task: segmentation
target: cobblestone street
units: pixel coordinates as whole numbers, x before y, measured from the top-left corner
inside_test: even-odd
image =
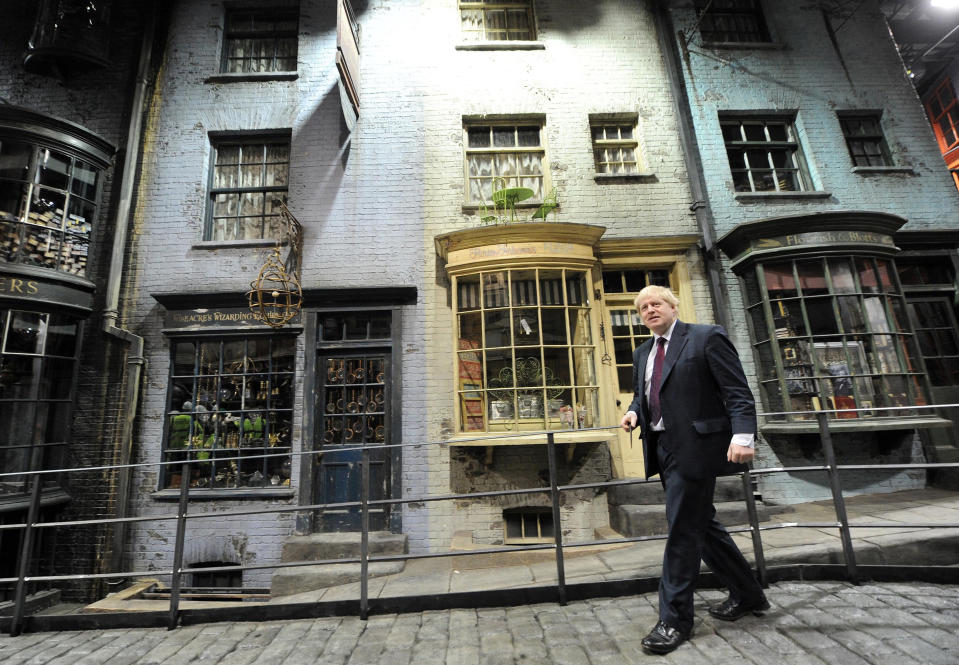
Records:
[[[225,623],[183,627],[170,632],[162,629],[127,629],[25,634],[15,638],[0,636],[0,661],[7,665],[93,665],[218,663],[234,665],[308,664],[395,665],[445,663],[452,665],[591,665],[647,662],[779,665],[956,665],[959,661],[959,587],[941,585],[872,583],[855,586],[841,582],[784,582],[771,586],[767,594],[774,608],[762,618],[748,617],[730,625],[715,621],[705,613],[706,605],[723,599],[721,591],[708,590],[698,594],[694,639],[666,657],[644,655],[639,642],[656,620],[656,594],[574,602],[564,607],[553,604],[473,610],[465,609],[370,617],[367,622],[354,617],[255,623]]]

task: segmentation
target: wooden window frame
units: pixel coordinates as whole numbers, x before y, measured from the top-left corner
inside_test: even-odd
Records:
[[[226,9],[224,20],[224,32],[220,66],[220,72],[226,74],[272,74],[297,70],[298,48],[299,12],[297,7],[263,9],[246,7],[241,8]],[[261,59],[251,56],[231,57],[231,48],[236,40],[250,40],[272,40],[272,56],[267,69],[261,70],[242,67],[238,70],[231,69],[231,62],[239,61],[251,63]],[[279,47],[281,43],[292,43],[292,54],[281,59],[292,59],[292,68],[280,68]],[[232,28],[233,20],[243,16],[248,16],[252,27],[247,29]],[[297,25],[292,29],[275,28],[275,23],[292,21]],[[256,30],[257,22],[274,24],[273,30]]]
[[[460,0],[458,4],[460,12],[461,24],[461,33],[466,41],[513,42],[528,42],[537,40],[537,32],[532,0],[501,0],[497,1],[467,0]],[[479,12],[482,22],[478,30],[469,30],[462,26],[467,12]],[[523,29],[510,28],[508,18],[510,12],[516,13],[523,12],[526,16],[527,28]],[[507,19],[505,28],[490,28],[488,24],[490,12],[502,12]]]
[[[480,200],[473,197],[474,181],[489,180],[491,193],[496,179],[504,179],[507,187],[522,187],[524,180],[536,179],[540,180],[540,194],[522,202],[522,205],[539,205],[549,190],[549,166],[547,158],[545,135],[545,120],[540,118],[519,118],[515,119],[491,121],[485,120],[475,120],[464,121],[463,130],[464,160],[465,206],[494,206],[492,199]],[[495,172],[488,176],[475,176],[471,174],[470,159],[472,155],[492,155],[494,167],[496,163],[495,157],[512,156],[517,162],[525,155],[537,155],[540,160],[540,173],[525,175],[502,175]],[[534,146],[520,146],[519,129],[536,127],[538,131],[538,144]],[[474,147],[470,145],[470,133],[481,128],[488,128],[490,135],[489,146]],[[495,146],[495,131],[512,127],[514,139],[513,146]],[[480,183],[478,191],[483,192],[485,188]]]
[[[728,114],[719,117],[728,159],[735,153],[741,157],[743,166],[739,167],[728,161],[736,193],[754,193],[761,192],[788,193],[808,191],[812,189],[810,176],[798,137],[793,116],[761,115],[744,115]],[[776,189],[756,188],[756,173],[769,172],[772,176],[771,181]],[[764,140],[755,140],[747,137],[747,127],[762,127]],[[782,124],[786,131],[785,139],[774,138],[769,127]],[[782,174],[794,174],[796,188],[783,187]],[[776,166],[775,154],[783,154],[791,165]],[[737,125],[739,138],[730,138],[728,129]],[[743,180],[737,178],[737,174],[743,174],[750,189],[741,188]],[[751,160],[754,155],[760,158],[760,164],[752,164]]]
[[[893,166],[893,161],[881,126],[881,113],[840,113],[838,116],[848,151],[855,167],[876,167]],[[854,123],[858,123],[863,127],[867,122],[873,126],[872,131],[856,132]]]
[[[636,120],[623,120],[612,118],[594,117],[589,120],[595,166],[597,174],[608,175],[638,175],[644,171],[644,166],[640,159],[639,142],[636,136],[638,128]],[[632,159],[606,160],[609,150],[629,151]],[[615,136],[610,136],[610,131],[615,132]],[[626,129],[629,135],[624,137]],[[619,170],[610,170],[618,167]]]
[[[288,133],[269,133],[265,134],[227,134],[211,136],[211,148],[206,221],[203,237],[203,241],[229,242],[241,239],[259,240],[279,238],[285,231],[279,210],[273,211],[267,208],[272,195],[280,194],[281,200],[286,203],[289,190],[291,159],[291,141]],[[260,161],[262,183],[256,186],[216,187],[217,167],[221,148],[237,146],[241,151],[256,147],[260,148],[262,157]],[[250,194],[261,194],[263,198],[260,214],[240,215],[240,207],[243,196]],[[217,197],[238,195],[235,215],[217,215]],[[286,164],[286,183],[278,185],[264,185],[268,168]],[[266,158],[270,146],[284,146],[287,152],[285,161],[270,161]],[[261,219],[259,234],[249,235],[248,227],[243,227],[243,238],[239,238],[243,219]],[[230,238],[218,232],[218,219],[233,220],[234,232]],[[233,166],[237,167],[236,182],[241,184],[243,174],[241,169],[257,162],[245,162],[241,156]]]
[[[700,33],[703,41],[709,43],[765,44],[771,42],[771,35],[760,0],[733,0],[729,2],[722,0],[697,0],[696,7]],[[732,22],[737,25],[732,29],[721,30],[715,25],[723,20]],[[754,21],[755,29],[748,29],[744,22]],[[752,4],[746,6],[747,1]]]

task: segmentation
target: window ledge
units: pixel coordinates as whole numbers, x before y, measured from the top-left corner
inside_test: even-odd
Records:
[[[455,50],[468,51],[518,50],[545,50],[545,44],[540,41],[488,41],[466,42],[460,43],[455,46]]]
[[[655,172],[646,170],[635,173],[623,174],[602,174],[598,173],[594,175],[594,180],[598,183],[629,182],[646,181],[656,177]]]
[[[266,239],[250,239],[226,241],[199,241],[192,244],[191,249],[200,250],[211,250],[235,248],[246,248],[269,247],[275,246],[277,241],[273,239],[264,238]]]
[[[864,175],[883,174],[899,174],[916,175],[915,171],[912,167],[894,166],[858,166],[851,169],[852,173]]]
[[[235,73],[222,73],[213,75],[204,79],[204,83],[223,83],[246,82],[281,81],[290,81],[298,79],[298,72],[294,71],[292,72],[273,72],[255,73],[251,72]]]
[[[275,498],[287,499],[295,497],[295,492],[288,487],[277,488],[216,489],[190,488],[188,495],[190,500],[241,500]],[[156,501],[179,501],[180,489],[164,489],[151,493],[151,498]]]
[[[744,49],[781,50],[786,46],[781,42],[725,42],[703,41],[701,43],[703,48],[718,49]]]
[[[465,433],[452,438],[446,442],[449,446],[472,447],[484,447],[530,445],[547,445],[547,434],[543,432],[513,435],[505,432],[501,434],[495,433],[470,435]],[[600,431],[592,430],[584,431],[553,431],[555,443],[583,443],[609,441],[616,437],[616,431]]]
[[[924,416],[922,417],[909,417],[889,418],[877,417],[839,420],[833,419],[829,421],[829,429],[831,433],[883,431],[894,430],[947,428],[952,426],[953,421],[935,416]],[[812,434],[819,433],[818,421],[814,420],[796,422],[769,422],[759,427],[761,434]]]
[[[798,191],[796,192],[741,192],[735,194],[735,200],[744,202],[755,201],[819,199],[825,199],[832,196],[831,192],[825,191]]]

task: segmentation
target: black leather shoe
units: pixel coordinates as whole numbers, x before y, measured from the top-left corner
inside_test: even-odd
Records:
[[[716,607],[710,607],[707,612],[715,618],[725,621],[735,621],[750,613],[756,616],[762,616],[771,606],[763,594],[757,601],[748,602],[741,600],[734,600],[731,596],[720,605]]]
[[[676,628],[668,625],[662,621],[659,621],[650,633],[641,642],[643,648],[648,651],[655,654],[666,654],[671,652],[689,638],[690,633],[685,633]]]

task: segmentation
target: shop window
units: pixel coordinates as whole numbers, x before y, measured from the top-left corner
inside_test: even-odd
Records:
[[[759,43],[770,42],[770,34],[761,7],[760,0],[696,0],[696,7],[700,32],[704,42],[731,43]]]
[[[532,4],[530,0],[510,0],[499,2],[473,1],[460,0],[459,4],[462,36],[467,41],[528,41],[536,39]]]
[[[508,509],[503,512],[503,517],[505,525],[505,536],[504,543],[508,545],[515,545],[549,543],[555,542],[553,516],[550,508],[525,508]]]
[[[826,259],[816,258],[764,262],[744,278],[748,309],[753,326],[754,344],[766,408],[771,412],[806,412],[779,416],[788,419],[810,419],[814,410],[838,410],[830,418],[849,419],[913,414],[906,410],[886,412],[871,410],[875,407],[901,407],[926,404],[921,362],[893,262],[886,259],[866,256],[837,256]]]
[[[596,170],[598,174],[621,175],[638,174],[642,169],[638,157],[638,143],[636,139],[636,121],[628,122],[605,121],[600,118],[591,118],[591,131]]]
[[[227,10],[225,22],[224,47],[220,71],[227,73],[262,73],[295,71],[297,66],[297,48],[298,14],[296,9],[242,10]]]
[[[759,117],[742,117],[722,116],[720,122],[736,192],[785,192],[804,191],[810,189],[805,164],[795,132],[794,124],[790,118],[782,117],[763,118]]]
[[[509,188],[527,188],[533,192],[528,202],[541,202],[546,185],[545,180],[546,167],[542,124],[529,122],[521,124],[467,124],[464,128],[466,134],[467,204],[493,204],[492,195],[494,190]]]
[[[26,140],[0,139],[0,260],[49,268],[85,277],[93,228],[95,222],[101,170],[95,166],[67,152],[46,147]]]
[[[65,447],[68,443],[79,332],[78,319],[59,314],[0,309],[0,424],[0,469],[4,474],[44,469],[62,468],[65,460]],[[28,488],[27,476],[10,475],[0,478],[0,500],[26,492]],[[46,476],[43,482],[48,486],[56,486],[55,476]]]
[[[526,268],[487,271],[457,276],[454,283],[456,299],[458,401],[461,409],[461,430],[465,432],[588,428],[595,425],[597,414],[597,384],[591,331],[588,276],[586,271],[556,268]]]
[[[839,118],[848,150],[855,166],[891,166],[892,162],[880,123],[880,117],[876,114],[841,114]]]
[[[285,237],[285,226],[280,214],[281,206],[287,199],[289,180],[290,146],[288,137],[269,140],[250,138],[241,140],[227,138],[215,140],[213,147],[214,157],[210,187],[211,215],[206,234],[205,240],[224,241],[247,239],[272,239]]]
[[[164,461],[171,463],[194,460],[188,482],[195,488],[270,488],[290,485],[290,457],[281,453],[290,452],[293,416],[295,339],[291,336],[261,336],[212,338],[211,337],[177,338],[171,342],[171,370],[164,456]],[[178,488],[184,481],[179,464],[166,464],[163,487]]]

